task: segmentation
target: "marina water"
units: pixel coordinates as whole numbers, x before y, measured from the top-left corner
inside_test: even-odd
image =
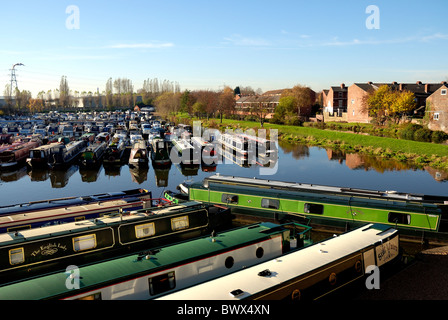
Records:
[[[229,161],[223,161],[214,168],[200,167],[196,170],[184,169],[175,164],[163,169],[155,169],[151,164],[145,169],[135,169],[125,165],[109,167],[102,166],[92,170],[81,169],[75,164],[64,170],[30,169],[26,165],[14,170],[0,172],[0,206],[46,199],[79,196],[138,188],[142,188],[152,191],[153,197],[161,197],[165,190],[177,191],[175,187],[184,182],[202,181],[206,177],[217,173],[236,176],[325,185],[388,191],[393,190],[403,192],[439,195],[448,195],[448,173],[432,168],[418,169],[402,163],[356,154],[346,154],[339,151],[303,145],[295,145],[279,142],[278,161],[276,167],[264,168],[256,164],[249,167],[242,167]]]

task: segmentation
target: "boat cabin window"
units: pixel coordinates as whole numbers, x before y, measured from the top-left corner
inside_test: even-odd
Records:
[[[238,204],[238,195],[222,194],[222,199],[220,200],[224,203],[231,204]]]
[[[279,209],[280,205],[280,201],[275,199],[271,199],[263,198],[261,202],[261,207],[264,208],[275,209]]]
[[[21,248],[17,248],[9,250],[9,257],[10,263],[11,265],[15,265],[25,262],[24,249],[23,247]]]
[[[324,206],[319,204],[307,203],[305,203],[304,207],[304,211],[305,213],[318,214],[323,214],[324,208]]]
[[[76,300],[102,300],[101,292],[96,292],[98,293],[95,293],[85,296],[79,298]]]
[[[27,230],[31,229],[31,225],[20,225],[22,226],[18,226],[12,227],[7,229],[7,232],[14,232],[22,230]]]
[[[388,222],[392,223],[409,225],[411,222],[411,217],[409,214],[394,212],[389,212],[388,217]]]
[[[175,288],[176,283],[175,282],[175,275],[174,271],[168,273],[149,278],[148,280],[149,282],[150,295],[157,295]]]
[[[148,224],[144,224],[135,226],[135,231],[137,239],[138,238],[142,238],[152,236],[155,234],[155,227],[154,223],[146,223]]]
[[[96,238],[95,234],[91,234],[89,235],[81,236],[73,238],[73,247],[75,252],[92,249],[96,247]]]
[[[173,231],[179,230],[186,229],[189,227],[189,221],[188,216],[183,216],[179,217],[173,218],[171,220],[171,227]]]

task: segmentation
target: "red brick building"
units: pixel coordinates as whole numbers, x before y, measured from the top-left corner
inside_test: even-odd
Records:
[[[440,130],[448,133],[448,87],[445,81],[440,87],[427,98],[426,103],[426,113],[428,120],[428,128],[432,130]]]
[[[372,120],[368,115],[368,113],[362,102],[364,97],[367,96],[370,91],[376,91],[381,85],[387,85],[393,89],[393,90],[402,91],[406,90],[414,93],[417,104],[416,112],[417,112],[424,116],[426,105],[426,100],[444,84],[442,83],[429,83],[425,84],[419,81],[414,84],[410,83],[399,83],[395,82],[389,83],[375,83],[371,82],[363,83],[355,83],[347,88],[347,95],[345,111],[341,114],[335,113],[335,103],[342,104],[342,108],[338,108],[344,110],[344,98],[338,101],[335,97],[335,92],[343,97],[343,93],[340,95],[341,90],[336,91],[333,86],[329,91],[327,95],[324,107],[324,110],[328,112],[325,116],[325,121],[341,121],[367,123]],[[330,106],[333,106],[333,116],[330,111],[331,111]]]

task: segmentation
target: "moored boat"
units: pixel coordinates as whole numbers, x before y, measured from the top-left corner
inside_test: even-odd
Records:
[[[30,150],[29,156],[26,160],[27,164],[31,167],[48,168],[50,163],[53,159],[53,155],[58,153],[61,147],[61,143],[57,142],[54,143],[46,144]]]
[[[50,168],[62,168],[69,165],[77,159],[78,159],[82,152],[86,149],[87,145],[86,141],[82,140],[77,141],[72,141],[66,144],[60,144],[58,147],[58,152],[53,154],[50,160],[49,164]]]
[[[88,145],[86,149],[81,153],[80,158],[80,164],[84,167],[93,167],[101,165],[103,157],[107,148],[107,143],[104,141],[98,141],[98,140]]]
[[[104,164],[121,164],[122,162],[123,155],[127,146],[128,142],[127,135],[123,133],[115,133],[113,137],[110,141],[105,153],[103,161]]]
[[[199,168],[200,162],[200,155],[190,143],[185,139],[176,139],[172,141],[173,147],[171,150],[170,155],[171,161],[174,163],[186,166],[198,166]]]
[[[134,299],[153,299],[213,278],[234,272],[265,261],[281,256],[288,250],[291,230],[284,226],[268,223],[262,223],[216,233],[214,231],[211,236],[198,238],[162,247],[150,247],[138,254],[133,254],[80,267],[76,270],[83,280],[77,282],[78,286],[77,290],[72,290],[65,285],[67,274],[63,272],[52,273],[31,279],[3,285],[0,291],[0,300],[5,298],[12,299],[94,299],[103,300]],[[180,220],[177,226],[186,226]],[[310,230],[304,226],[305,233]]]
[[[366,223],[379,223],[388,225],[398,228],[403,236],[429,240],[448,241],[448,197],[417,194],[338,187],[241,177],[217,175],[213,175],[204,179],[203,183],[194,183],[189,186],[189,198],[193,200],[228,205],[236,212],[253,215],[260,215],[278,218],[286,215],[307,220],[316,225],[344,230],[362,225]]]
[[[151,158],[153,166],[166,166],[171,165],[171,161],[169,151],[169,146],[170,142],[165,140],[166,139],[159,138],[155,138],[151,141],[150,146]]]
[[[138,168],[142,167],[148,167],[149,162],[148,151],[146,145],[146,141],[142,139],[143,140],[138,140],[134,142],[132,149],[130,151],[129,162],[129,166]]]
[[[98,218],[33,229],[0,234],[0,282],[10,282],[12,278],[23,278],[62,269],[61,262],[65,266],[72,264],[79,266],[137,251],[183,240],[209,233],[216,228],[224,227],[230,223],[230,211],[225,207],[205,206],[197,202],[186,202],[181,204],[172,204],[122,213],[113,212]]]
[[[388,226],[373,224],[369,224],[360,228],[295,251],[286,254],[277,259],[273,259],[235,272],[162,297],[161,300],[229,300],[233,301],[248,300],[317,300],[351,283],[364,278],[375,268],[385,268],[397,261],[400,255],[398,230]]]
[[[0,152],[0,169],[12,168],[25,163],[27,158],[29,157],[30,150],[31,150],[41,145],[41,139],[31,139],[18,144],[12,144],[10,148],[5,149]]]

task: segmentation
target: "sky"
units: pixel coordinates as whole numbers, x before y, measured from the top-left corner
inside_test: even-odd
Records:
[[[61,77],[65,75],[71,91],[104,91],[107,79],[126,78],[132,80],[135,91],[142,88],[144,80],[153,78],[178,82],[182,90],[219,89],[226,87],[247,86],[264,91],[289,88],[299,84],[308,86],[317,91],[344,83],[350,85],[356,82],[439,82],[448,80],[448,64],[445,59],[448,46],[448,20],[445,13],[446,0],[414,1],[352,0],[336,1],[264,0],[228,1],[206,0],[126,0],[96,0],[92,1],[62,0],[23,0],[3,1],[0,22],[0,96],[10,79],[11,68],[16,62],[25,64],[15,68],[19,90],[30,90],[34,96],[40,91],[58,89]]]

